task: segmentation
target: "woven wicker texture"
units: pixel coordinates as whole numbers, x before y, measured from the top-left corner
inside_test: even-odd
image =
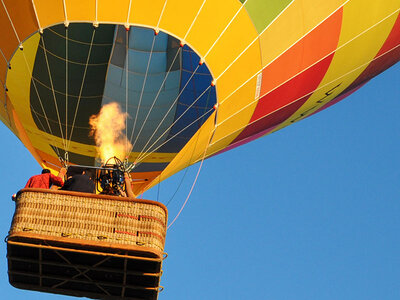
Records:
[[[86,196],[53,192],[23,191],[18,197],[16,204],[16,210],[10,230],[10,236],[19,232],[26,232],[57,237],[61,237],[92,241],[103,241],[108,243],[148,247],[163,253],[166,233],[166,211],[161,207],[153,203],[147,203],[123,200],[118,200],[111,196],[110,199]]]

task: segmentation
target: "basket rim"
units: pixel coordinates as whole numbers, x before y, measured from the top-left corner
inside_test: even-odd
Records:
[[[104,195],[96,194],[70,191],[58,190],[45,189],[35,188],[22,188],[18,193],[18,199],[21,194],[27,192],[42,193],[55,194],[73,196],[81,197],[87,199],[100,199],[117,201],[138,203],[149,204],[158,206],[164,210],[166,215],[166,220],[168,220],[168,209],[163,203],[152,200],[141,199],[128,197],[121,197],[108,195]]]

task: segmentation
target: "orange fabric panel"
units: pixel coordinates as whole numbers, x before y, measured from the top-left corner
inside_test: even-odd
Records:
[[[14,51],[19,45],[19,44],[18,40],[14,32],[6,12],[2,4],[0,6],[0,38],[1,36],[0,43],[0,48],[8,61],[10,60],[12,55]],[[0,57],[2,60],[3,58]]]
[[[5,78],[8,67],[6,62],[0,53],[0,76],[1,84],[4,85],[5,83]],[[0,88],[1,94],[3,91],[3,86],[1,86]]]
[[[36,151],[40,158],[42,162],[42,164],[46,165],[46,166],[51,168],[54,169],[54,165],[61,166],[60,162],[57,158],[46,153],[40,150],[35,148]]]
[[[339,10],[324,22],[320,26],[316,28],[295,44],[268,66],[264,69],[263,74],[261,92],[261,96],[264,95],[270,91],[323,58],[336,49],[342,20],[342,10]],[[318,47],[314,47],[317,43]]]
[[[139,194],[146,189],[146,188],[155,178],[161,174],[161,171],[157,171],[153,172],[147,172],[135,173],[131,173],[132,183],[132,189],[134,194],[137,195]],[[140,181],[140,179],[147,180],[145,181]]]
[[[62,0],[54,1],[56,0],[34,0],[34,4],[36,8],[41,27],[44,28],[54,24],[64,22],[64,9]]]
[[[21,42],[25,40],[29,36],[33,33],[38,30],[38,26],[31,0],[21,0],[17,1],[13,0],[3,0]]]

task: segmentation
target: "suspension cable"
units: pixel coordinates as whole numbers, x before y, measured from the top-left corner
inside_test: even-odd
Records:
[[[128,87],[129,83],[129,34],[129,30],[126,30],[125,43],[125,52],[126,50],[125,56],[126,54],[125,61],[125,69],[124,67],[125,73],[125,109],[127,116],[126,114],[125,121],[125,136],[127,137],[128,134],[128,101],[129,95],[128,97],[129,89]],[[126,148],[125,146],[126,156],[130,157],[129,156],[128,143],[129,143],[127,138],[126,139]],[[128,15],[127,20],[129,17],[129,12]]]
[[[77,114],[81,99],[83,88],[86,77],[87,70],[91,54],[92,48],[96,30],[96,29],[94,26],[92,36],[87,58],[86,62],[83,76],[79,94],[77,104],[75,109],[73,121],[71,129],[70,136],[68,140],[68,145],[67,150],[69,150],[71,142],[75,124]]]
[[[174,58],[172,63],[169,68],[169,69],[164,77],[163,81],[153,101],[148,113],[147,114],[143,123],[137,135],[134,143],[132,148],[133,148],[141,133],[149,117],[152,110],[155,105],[165,83],[172,68],[175,63],[175,61],[181,51],[182,47],[180,47],[177,51]]]
[[[186,167],[183,175],[175,191],[171,197],[165,205],[168,207],[168,206],[172,201],[183,183],[184,179],[186,176],[188,172],[190,166],[191,166],[196,147],[199,140],[200,135],[198,133],[195,144],[193,147],[193,149],[189,160]]]
[[[361,68],[362,68],[368,65],[372,62],[382,57],[392,51],[400,47],[400,43],[398,45],[394,47],[382,54],[367,62],[362,64],[348,72],[339,76],[323,85],[318,87],[312,91],[305,94],[292,101],[284,106],[281,107],[253,121],[230,133],[211,143],[211,146],[240,131],[248,126],[265,118],[271,115],[300,100],[306,96],[311,95],[317,91],[324,88],[324,87],[328,86],[337,81],[347,76]],[[334,98],[327,102],[328,103],[336,98]],[[222,125],[222,122],[218,124],[218,127],[221,123]],[[232,144],[231,145],[235,144],[239,142],[237,142]]]
[[[41,108],[43,112],[51,135],[54,135],[51,128],[45,109],[37,88],[36,84],[33,79],[32,82],[39,101]],[[20,49],[23,51],[23,48],[19,37],[12,20],[4,3],[3,0],[1,0],[2,4],[7,15],[10,23],[14,31],[15,35],[17,39],[20,44]],[[26,57],[25,53],[23,52],[23,55],[27,69],[31,70],[30,66]],[[56,152],[59,157],[60,155],[60,151],[59,153],[58,147],[55,147]],[[29,106],[32,108],[32,105]],[[42,126],[43,126],[41,122],[40,122]]]
[[[147,152],[145,150],[151,140],[157,132],[168,115],[179,99],[180,95],[182,94],[186,87],[193,77],[200,65],[197,66],[197,67],[178,95],[172,103],[170,107],[162,119],[157,126],[153,133],[150,137],[146,143],[143,147],[138,156],[140,156],[142,153]],[[163,136],[166,131],[156,140],[156,142]],[[171,126],[166,130],[168,130],[173,127]],[[149,147],[150,149],[154,144],[154,143]]]
[[[143,155],[137,159],[137,163],[139,163],[146,159],[149,156],[160,148],[167,143],[173,139],[188,128],[192,126],[194,124],[199,120],[209,113],[215,109],[213,108],[211,108],[202,115],[200,116],[194,120],[188,125],[175,134],[171,137],[165,141],[152,151],[151,152],[147,152]]]
[[[211,85],[201,93],[186,109],[178,118],[174,120],[174,121],[157,139],[151,146],[149,146],[147,151],[143,151],[138,155],[137,160],[140,160],[141,155],[143,156],[144,152],[148,154],[144,156],[148,156],[151,152],[152,153],[157,150],[149,152],[150,149],[172,128],[185,114],[205,93],[210,89]],[[210,110],[195,120],[196,122],[209,112],[213,110],[215,108],[211,108]],[[192,123],[184,128],[184,130],[191,126],[191,125],[195,123],[193,121]],[[161,145],[165,145],[167,141],[162,144]],[[183,132],[183,130],[182,129],[179,133]],[[156,148],[156,149],[160,148],[160,146]],[[175,133],[174,137],[177,135]],[[170,140],[172,139],[168,139],[168,141]]]
[[[215,131],[215,126],[214,129],[210,132],[210,136],[208,140],[208,142],[205,148],[204,152],[202,156],[201,162],[194,181],[188,194],[184,202],[179,211],[175,217],[172,221],[167,227],[167,230],[174,224],[179,217],[186,205],[193,191],[194,187],[196,184],[201,170],[206,156],[207,150],[214,135]]]
[[[154,34],[153,37],[152,45],[147,64],[145,76],[144,78],[140,96],[136,113],[134,121],[134,123],[130,138],[130,142],[132,142],[133,137],[136,125],[137,119],[138,119],[138,115],[140,108],[143,95],[146,84],[149,68],[151,62],[153,51],[154,46],[155,42],[156,34]],[[132,151],[134,147],[134,143],[131,148],[131,152]]]
[[[220,125],[233,117],[238,114],[245,109],[255,103],[259,101],[263,101],[263,97],[264,97],[278,88],[304,72],[321,61],[333,54],[350,43],[370,30],[374,27],[393,15],[393,14],[397,13],[400,9],[397,9],[396,11],[390,14],[354,37],[339,47],[329,53],[317,61],[303,69],[293,76],[282,83],[276,86],[272,89],[265,93],[266,94],[261,95],[254,100],[243,107],[239,110],[234,113],[218,124]],[[230,94],[223,99],[220,103],[222,104],[234,94],[243,86],[263,70],[260,70],[242,84],[235,90]]]
[[[65,60],[65,75],[66,79],[65,84],[65,97],[66,101],[65,106],[65,136],[67,139],[68,135],[68,91],[69,91],[68,87],[69,81],[68,82],[69,77],[68,61],[68,27],[65,26],[65,53],[66,51]]]
[[[45,42],[43,36],[44,35],[40,35],[40,38],[43,45],[43,50],[45,58],[46,64],[47,69],[49,77],[54,104],[56,110],[57,118],[58,119],[60,132],[63,143],[64,151],[66,151],[66,141],[64,137],[64,135],[61,124],[61,120],[58,107],[57,101],[54,88],[53,81],[47,56],[47,52]]]

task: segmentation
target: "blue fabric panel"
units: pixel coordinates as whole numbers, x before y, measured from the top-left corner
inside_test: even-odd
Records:
[[[104,92],[103,103],[118,102],[123,110],[129,114],[127,136],[134,145],[133,152],[140,152],[145,148],[152,146],[152,151],[164,142],[174,118],[176,109],[180,84],[180,70],[169,68],[168,63],[170,52],[168,35],[161,32],[155,37],[153,30],[139,27],[131,27],[128,36],[128,41],[126,40],[127,34],[122,26],[117,26],[115,33],[115,41],[113,51],[108,70],[106,84]],[[128,105],[125,103],[128,94]],[[126,83],[128,71],[128,86]]]
[[[167,139],[171,140],[163,146],[161,152],[178,152],[190,139],[197,131],[212,113],[211,109],[216,102],[216,96],[215,87],[211,87],[212,77],[205,63],[199,66],[200,57],[185,44],[182,54],[181,87],[181,93],[176,111],[174,125],[170,131]]]
[[[179,41],[161,32],[155,37],[153,30],[147,28],[131,27],[128,34],[122,26],[116,26],[114,44],[107,75],[103,99],[102,103],[118,102],[123,110],[129,114],[128,121],[127,135],[134,147],[133,152],[149,152],[178,153],[202,125],[212,112],[212,108],[216,102],[215,87],[211,87],[212,77],[206,65],[199,66],[200,57],[186,45],[179,49]],[[159,171],[165,168],[167,163],[146,163],[134,171]]]

